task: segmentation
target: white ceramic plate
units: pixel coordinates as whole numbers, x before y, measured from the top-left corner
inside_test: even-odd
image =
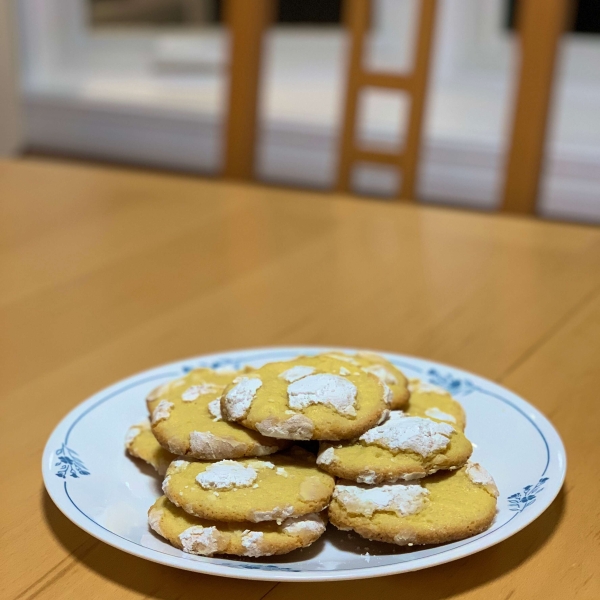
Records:
[[[148,508],[161,493],[159,481],[150,471],[125,455],[123,443],[128,427],[146,418],[145,397],[150,390],[199,366],[258,366],[270,361],[289,359],[301,354],[313,354],[325,350],[311,346],[242,350],[194,358],[161,366],[130,377],[96,394],[75,408],[61,421],[48,440],[43,456],[42,468],[45,486],[56,505],[70,520],[95,537],[128,553],[160,563],[192,571],[238,578],[283,581],[323,581],[374,577],[416,570],[455,560],[487,548],[508,538],[536,519],[550,504],[561,488],[566,472],[565,450],[556,430],[538,410],[508,390],[481,377],[441,364],[406,356],[382,353],[410,378],[417,377],[447,389],[465,406],[468,423],[466,432],[474,447],[473,459],[483,465],[493,475],[500,491],[497,516],[490,530],[469,539],[443,545],[408,549],[368,541],[330,527],[322,539],[309,548],[296,551],[286,556],[255,559],[208,558],[186,554],[172,547],[148,529],[146,515]]]

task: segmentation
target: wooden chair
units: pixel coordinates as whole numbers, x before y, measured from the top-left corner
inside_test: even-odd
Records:
[[[420,12],[414,65],[409,74],[368,72],[363,67],[364,44],[369,22],[370,0],[345,0],[346,24],[351,37],[351,48],[341,142],[337,189],[350,192],[352,166],[357,161],[392,165],[402,170],[402,183],[398,199],[414,200],[421,146],[423,117],[432,49],[437,0],[419,0]],[[506,172],[501,209],[508,212],[535,213],[546,142],[546,134],[559,41],[567,23],[571,5],[570,0],[520,0],[517,23],[521,54],[513,122],[509,140]],[[232,33],[232,45],[224,175],[231,178],[251,180],[254,176],[254,157],[255,153],[262,39],[274,13],[275,0],[226,0],[227,21]],[[403,152],[395,154],[361,149],[356,142],[357,101],[361,90],[365,86],[402,90],[411,96],[411,107]]]

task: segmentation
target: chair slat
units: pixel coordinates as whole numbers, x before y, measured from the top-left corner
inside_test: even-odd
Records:
[[[410,73],[402,74],[371,72],[363,68],[363,59],[365,40],[370,20],[371,0],[346,0],[346,22],[351,40],[345,106],[340,147],[337,189],[343,192],[351,191],[351,176],[353,163],[357,160],[393,165],[402,170],[402,184],[398,194],[399,198],[411,200],[415,198],[415,190],[422,135],[424,112],[436,14],[437,0],[419,0],[420,10],[414,65]],[[376,87],[387,89],[403,90],[410,96],[411,102],[403,153],[397,154],[360,149],[356,139],[358,98],[363,87]]]

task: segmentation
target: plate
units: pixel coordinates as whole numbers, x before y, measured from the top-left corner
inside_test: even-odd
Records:
[[[467,414],[467,435],[474,445],[473,460],[481,463],[493,476],[500,491],[497,514],[491,529],[469,539],[437,546],[405,548],[365,540],[329,526],[327,533],[316,544],[285,556],[262,559],[209,558],[186,554],[171,546],[148,529],[146,511],[161,493],[160,483],[150,470],[127,457],[124,451],[124,437],[129,426],[146,418],[145,396],[155,387],[199,367],[225,367],[258,366],[271,361],[287,360],[301,354],[315,354],[329,349],[317,347],[283,347],[244,350],[201,356],[161,366],[130,377],[101,391],[79,405],[66,416],[52,433],[44,450],[42,468],[46,489],[57,506],[69,519],[93,536],[125,552],[159,563],[191,571],[236,578],[278,581],[324,581],[366,578],[412,571],[452,561],[485,549],[510,537],[536,519],[551,503],[561,488],[566,473],[566,455],[560,437],[549,421],[534,407],[510,391],[486,379],[449,366],[408,356],[381,353],[411,378],[416,377],[446,389],[463,404]]]

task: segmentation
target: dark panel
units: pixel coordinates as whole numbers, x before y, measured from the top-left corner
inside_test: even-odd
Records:
[[[341,0],[279,0],[278,15],[277,19],[279,23],[303,23],[326,24],[335,24],[340,23],[341,17]]]
[[[585,33],[600,33],[600,0],[579,0],[579,4],[575,22],[575,31]]]
[[[600,0],[573,0],[576,4],[574,25],[571,30],[578,33],[583,33],[600,34]],[[516,7],[519,0],[506,0],[506,6],[504,26],[509,29],[513,29],[515,25],[515,21]]]
[[[325,25],[330,24],[339,24],[341,21],[341,16],[342,0],[278,0],[277,23],[300,23],[321,24]],[[215,13],[217,22],[222,19],[222,0],[212,0],[215,6]]]

